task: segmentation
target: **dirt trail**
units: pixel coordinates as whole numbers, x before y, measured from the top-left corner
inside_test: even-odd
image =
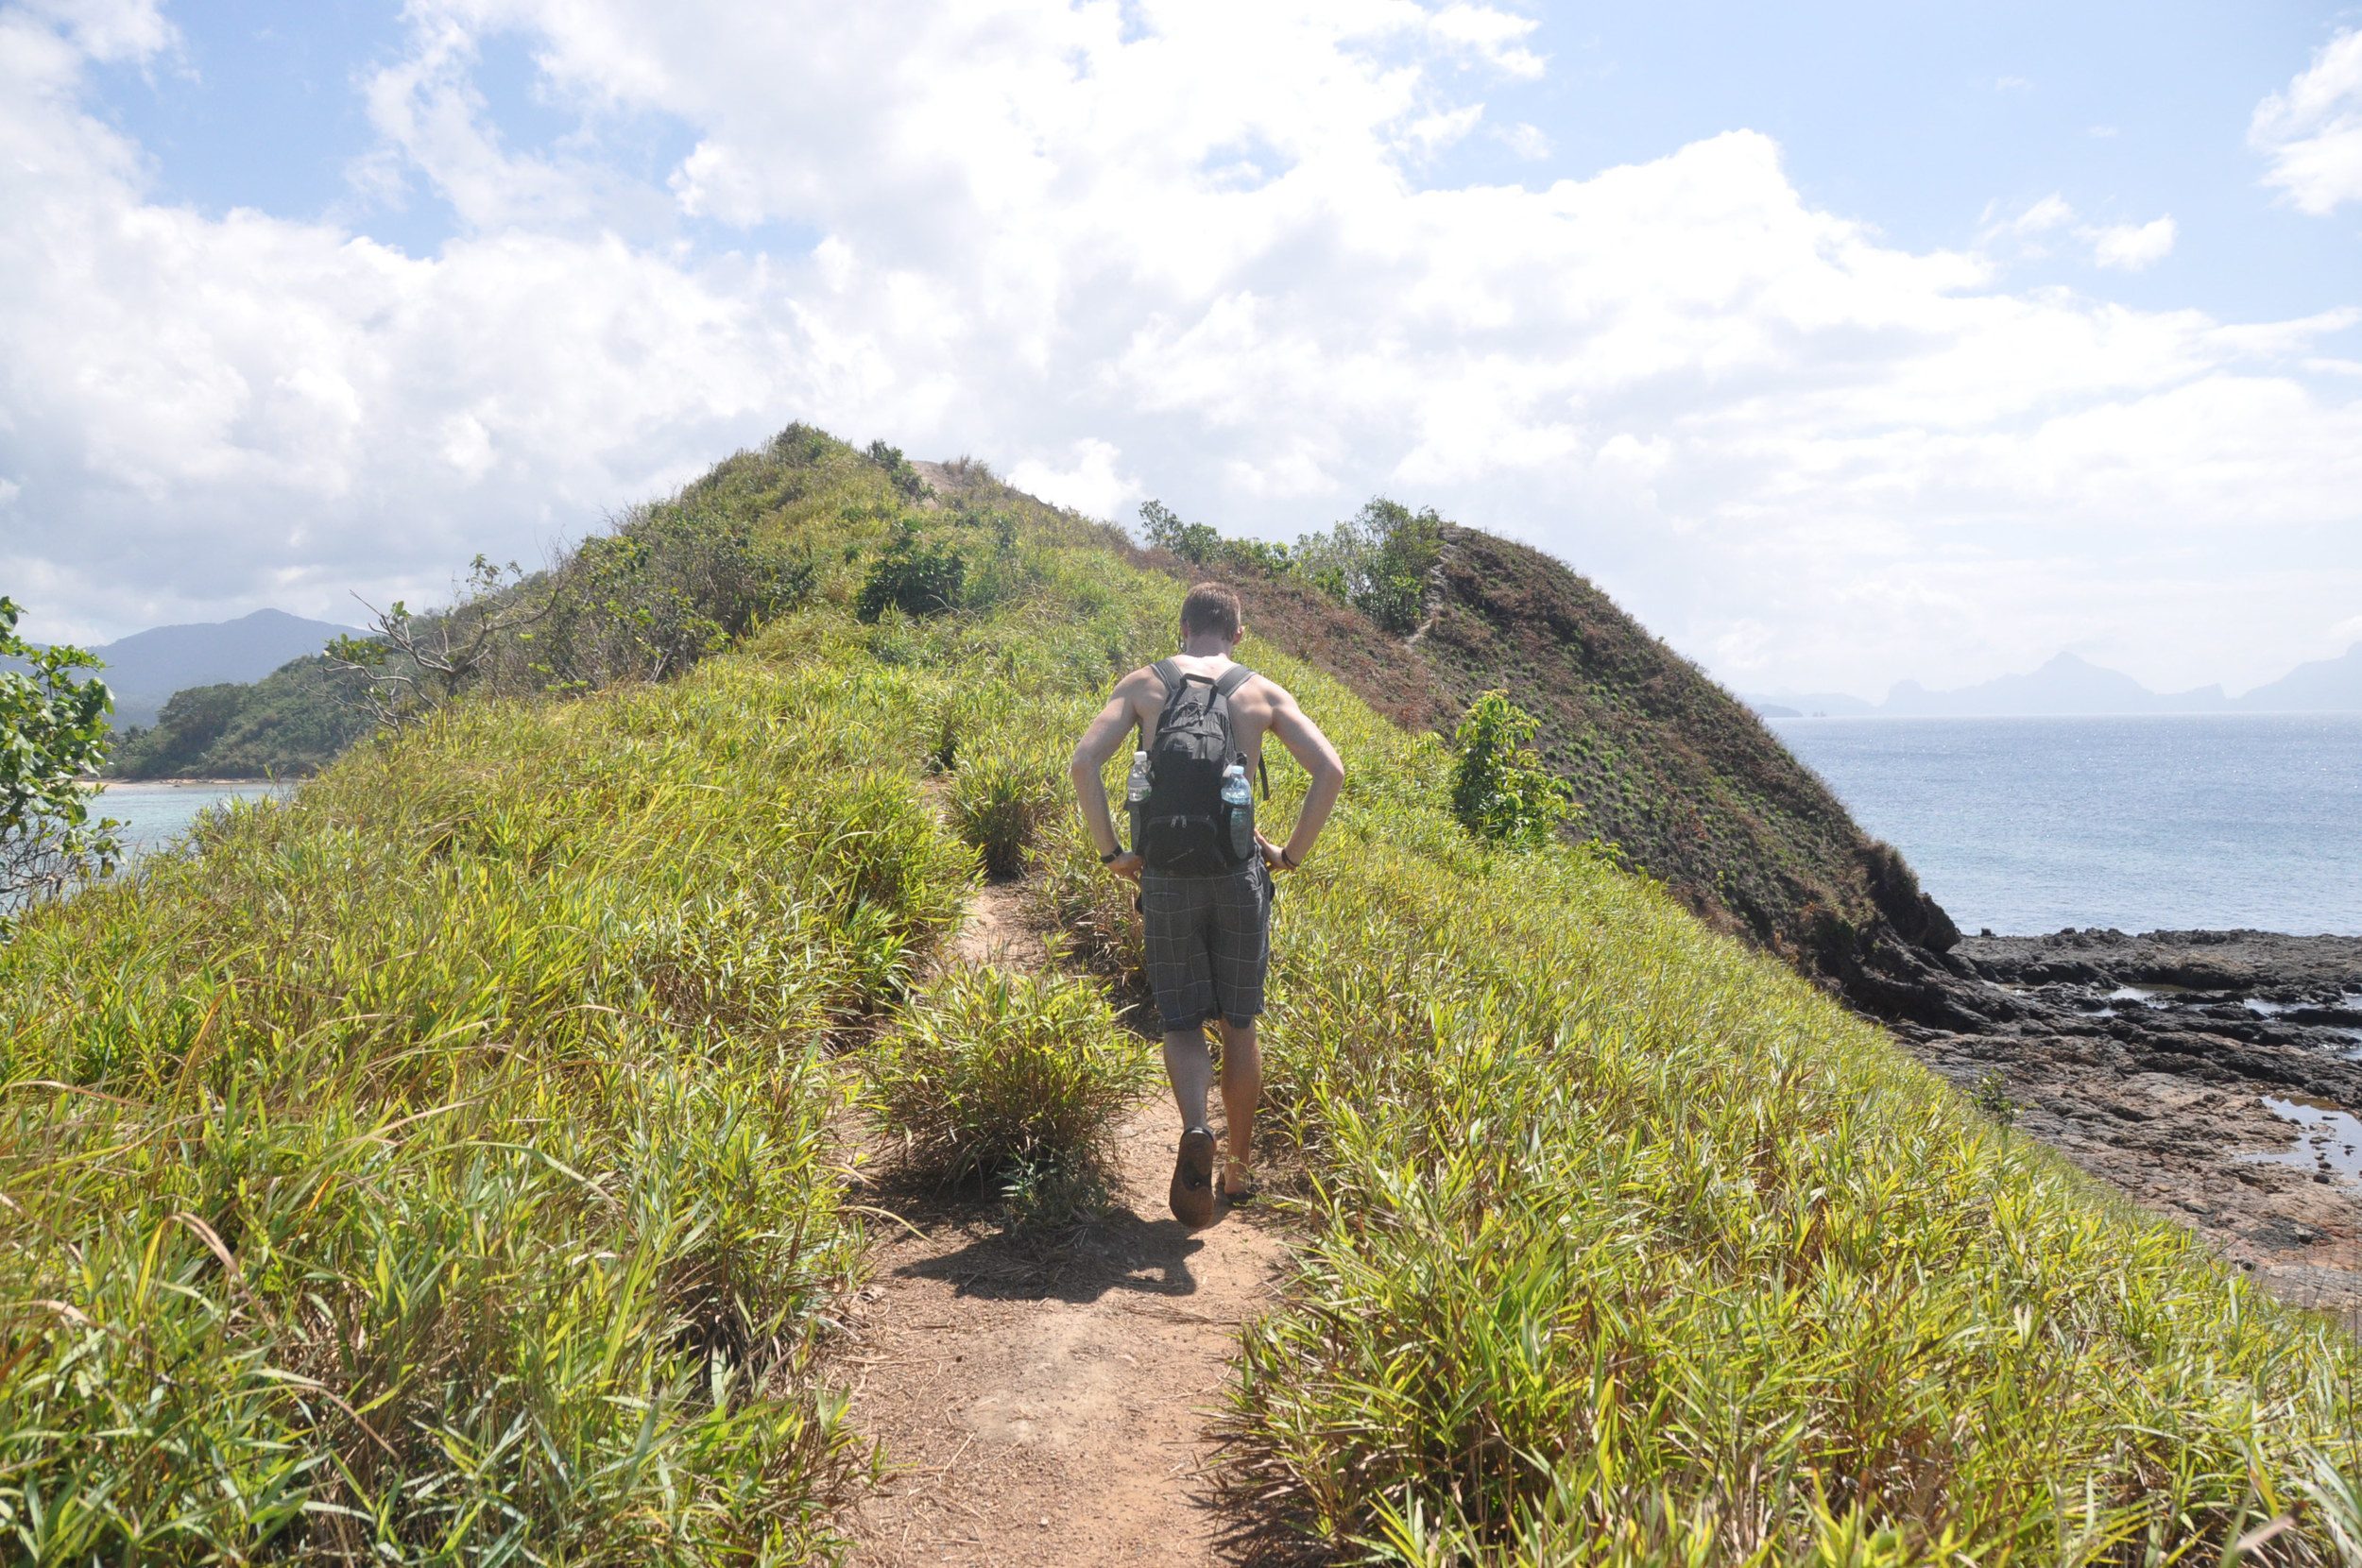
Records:
[[[1047,1237],[1011,1237],[995,1225],[991,1202],[873,1190],[862,1199],[899,1215],[911,1228],[878,1220],[870,1283],[861,1293],[852,1321],[853,1423],[885,1443],[890,1474],[850,1520],[859,1565],[1200,1563],[1219,1561],[1223,1519],[1206,1499],[1207,1414],[1223,1397],[1241,1324],[1270,1305],[1286,1252],[1282,1233],[1266,1219],[1235,1213],[1194,1234],[1171,1218],[1164,1200],[1178,1126],[1163,1095],[1137,1108],[1118,1132],[1118,1205],[1102,1219]],[[1047,960],[1015,887],[984,888],[952,947],[952,957],[1031,969]]]

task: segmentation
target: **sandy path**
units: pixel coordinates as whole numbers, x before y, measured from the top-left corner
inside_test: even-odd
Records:
[[[1164,1202],[1178,1123],[1163,1096],[1134,1110],[1118,1133],[1119,1203],[1103,1218],[1050,1236],[1011,1237],[997,1228],[991,1202],[876,1190],[861,1198],[899,1215],[913,1228],[876,1222],[871,1283],[861,1291],[852,1322],[853,1423],[884,1443],[890,1474],[851,1517],[857,1565],[1194,1563],[1218,1561],[1223,1518],[1206,1500],[1207,1417],[1224,1392],[1240,1324],[1269,1305],[1286,1255],[1282,1231],[1266,1219],[1233,1214],[1194,1234],[1172,1219]],[[952,952],[1024,968],[1044,958],[1015,888],[985,888]]]

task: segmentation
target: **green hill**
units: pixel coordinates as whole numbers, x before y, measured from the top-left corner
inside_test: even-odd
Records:
[[[862,1255],[833,1132],[880,1023],[926,995],[929,960],[982,871],[932,802],[985,776],[1053,803],[1070,738],[1121,672],[1170,648],[1179,591],[1111,532],[968,473],[930,501],[897,465],[801,430],[726,463],[676,503],[807,565],[793,597],[677,677],[585,691],[464,694],[330,768],[292,798],[209,824],[194,852],[25,919],[0,967],[0,1535],[30,1560],[798,1561],[829,1554],[835,1512],[870,1474],[845,1413],[831,1322]],[[1276,1127],[1305,1173],[1300,1271],[1241,1343],[1224,1474],[1242,1517],[1277,1554],[1410,1562],[2217,1562],[2240,1532],[2285,1512],[2271,1561],[2336,1561],[2335,1473],[2355,1473],[2354,1351],[2339,1326],[2275,1304],[2171,1226],[2138,1216],[2042,1149],[1987,1121],[1869,1023],[1590,846],[1488,851],[1449,815],[1445,747],[1391,722],[1287,644],[1268,606],[1245,656],[1293,689],[1341,744],[1351,776],[1331,834],[1281,900],[1266,1048]],[[1137,960],[1137,919],[1063,809],[1024,817],[1033,887],[1071,935],[1070,955],[1120,983]],[[1275,811],[1292,810],[1303,777],[1275,765]]]
[[[317,771],[375,726],[351,677],[315,654],[290,662],[253,683],[221,683],[180,690],[164,702],[152,726],[129,729],[117,741],[109,768],[110,775],[128,779],[180,777],[249,778],[300,776]]]
[[[1550,769],[1571,783],[1583,810],[1572,831],[1603,839],[1712,925],[1734,931],[1840,988],[1874,1014],[1957,1026],[1982,1022],[1959,1015],[1948,993],[1943,957],[1960,934],[1893,848],[1866,836],[1825,785],[1789,753],[1753,710],[1638,624],[1588,581],[1539,550],[1433,519],[1433,545],[1404,623],[1394,627],[1316,585],[1320,558],[1301,546],[1284,555],[1204,536],[1142,557],[1179,579],[1217,572],[1241,584],[1252,623],[1337,675],[1379,711],[1407,725],[1448,734],[1457,716],[1482,691],[1500,688],[1541,721],[1537,743]],[[1400,525],[1411,515],[1381,502],[1369,510]]]

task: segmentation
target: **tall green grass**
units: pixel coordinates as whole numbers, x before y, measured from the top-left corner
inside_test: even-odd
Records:
[[[1013,974],[988,965],[954,968],[911,1007],[898,1030],[867,1055],[864,1070],[881,1124],[911,1168],[954,1182],[981,1175],[1085,1175],[1104,1164],[1112,1121],[1149,1086],[1152,1061],[1142,1037],[1121,1027],[1098,982],[1078,977]]]
[[[790,1560],[829,1551],[829,1515],[868,1458],[829,1389],[823,1321],[860,1247],[827,1132],[851,1076],[830,1059],[933,1014],[914,978],[980,869],[920,785],[978,761],[1045,776],[1117,673],[1169,648],[1178,586],[1135,572],[1088,526],[983,486],[999,588],[964,613],[859,623],[851,602],[899,505],[877,468],[817,437],[726,463],[693,496],[835,562],[806,606],[678,684],[555,706],[469,704],[204,835],[204,852],[30,917],[0,965],[0,1542],[32,1560]],[[1275,1137],[1306,1173],[1302,1262],[1279,1309],[1244,1337],[1225,1465],[1247,1518],[1283,1551],[1408,1562],[2217,1562],[2238,1532],[2356,1472],[2351,1346],[1990,1120],[1811,986],[1687,917],[1656,888],[1581,851],[1488,852],[1448,816],[1449,761],[1275,649],[1248,648],[1339,740],[1352,775],[1330,835],[1279,895],[1265,1051]],[[1064,811],[1024,829],[1036,889],[1080,957],[1121,980],[1137,975],[1138,918]],[[2256,1551],[2278,1562],[2335,1560],[2336,1510],[2308,1511]],[[1018,1115],[991,1106],[973,1130],[1004,1136]],[[1284,823],[1302,775],[1275,765]]]
[[[859,1259],[823,1122],[844,1094],[823,1054],[838,1026],[898,1002],[917,948],[953,919],[974,861],[934,823],[905,767],[891,676],[783,680],[746,665],[705,671],[684,685],[573,706],[463,705],[402,742],[365,749],[285,805],[245,810],[203,832],[202,855],[152,861],[140,887],[103,888],[27,921],[0,959],[0,1537],[32,1561],[240,1561],[265,1552],[405,1560],[802,1561],[827,1542],[830,1508],[864,1471],[868,1453],[813,1368],[819,1317]]]

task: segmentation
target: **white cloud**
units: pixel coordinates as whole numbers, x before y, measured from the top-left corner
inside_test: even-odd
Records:
[[[2056,192],[2030,205],[2011,226],[2020,234],[2028,234],[2044,232],[2072,221],[2074,214],[2072,207]]]
[[[2149,267],[2170,252],[2176,241],[2177,228],[2170,214],[2142,225],[2121,225],[2081,230],[2081,234],[2092,244],[2094,263],[2099,266],[2136,271]]]
[[[414,0],[409,44],[365,84],[386,177],[454,208],[462,235],[431,256],[407,256],[328,223],[201,214],[158,198],[140,154],[86,102],[85,53],[53,25],[0,19],[0,465],[24,492],[0,519],[0,573],[60,636],[235,612],[260,603],[334,611],[346,587],[423,597],[475,551],[525,557],[798,418],[936,457],[970,451],[1068,504],[1105,513],[1144,493],[1223,526],[1284,537],[1334,520],[1379,490],[1542,543],[1595,575],[1673,642],[1806,688],[1973,673],[2097,635],[2155,683],[2273,676],[2362,596],[2362,414],[2340,316],[2230,326],[2195,311],[2142,311],[2057,288],[2011,292],[1984,252],[1911,251],[1802,197],[1768,137],[1740,130],[1586,177],[1448,189],[1414,178],[1421,125],[1479,127],[1492,84],[1543,67],[1523,17],[1405,0],[1164,0],[903,9],[689,0]],[[498,135],[472,78],[488,29],[524,33],[552,104],[679,121],[693,150],[669,171],[598,159],[593,138],[519,147]],[[1996,226],[1994,245],[2054,242],[2078,220],[2056,196]],[[728,223],[739,239],[693,246],[697,219]]]
[[[1545,60],[1526,46],[1526,42],[1539,26],[1533,19],[1489,6],[1451,2],[1428,16],[1426,26],[1434,38],[1471,52],[1510,76],[1536,78],[1544,73]]]
[[[1994,84],[1994,92],[2022,94],[2032,92],[2034,84],[2030,79],[2021,76],[2005,75],[1996,78]]]
[[[2271,160],[2264,181],[2282,189],[2291,203],[2307,213],[2325,214],[2346,201],[2362,200],[2362,29],[2342,30],[2316,54],[2309,67],[2292,79],[2286,91],[2265,97],[2254,111],[2250,129],[2250,144]]]
[[[1538,162],[1549,157],[1553,149],[1550,138],[1538,128],[1529,123],[1519,122],[1494,128],[1493,134],[1515,155],[1522,159]]]
[[[1087,438],[1072,444],[1072,466],[1061,469],[1038,458],[1026,458],[1015,464],[1008,471],[1007,482],[1021,490],[1096,518],[1112,520],[1123,505],[1147,494],[1138,479],[1118,473],[1121,452],[1111,442]]]
[[[1997,204],[1988,204],[1977,239],[1978,249],[1983,252],[1996,252],[2026,259],[2041,259],[2049,253],[2045,235],[2074,223],[2074,208],[2059,194],[2053,193],[2030,204],[2014,217],[1998,219],[1994,214]]]

